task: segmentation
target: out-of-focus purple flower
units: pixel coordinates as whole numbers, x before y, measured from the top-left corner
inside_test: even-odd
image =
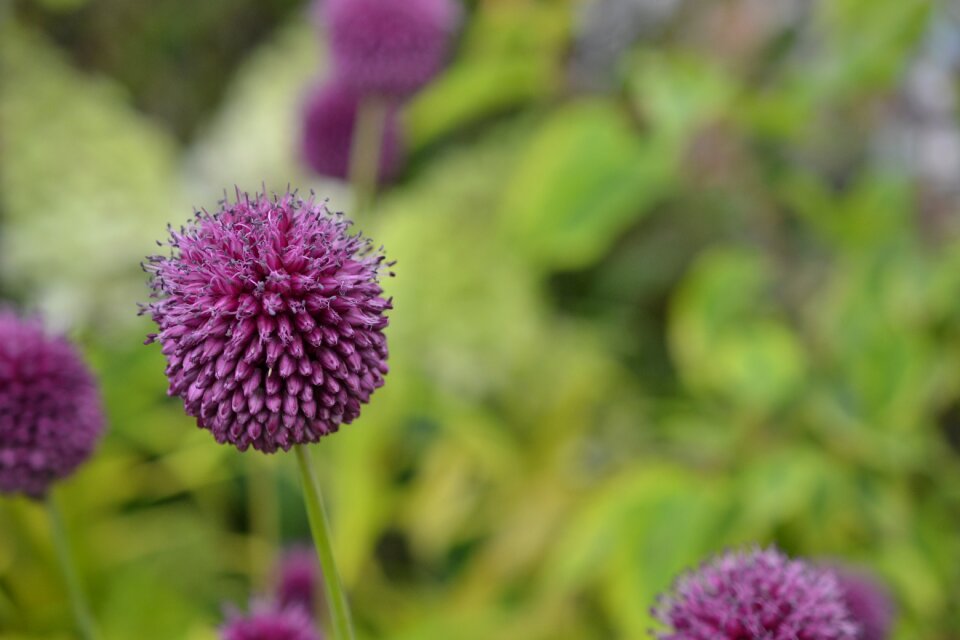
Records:
[[[360,93],[401,97],[409,95],[427,83],[441,68],[459,18],[459,7],[451,0],[326,0],[319,4],[320,19],[328,33],[335,75]]]
[[[201,212],[181,230],[170,230],[170,256],[152,256],[145,265],[156,301],[146,307],[160,329],[146,341],[159,341],[167,361],[168,393],[182,398],[187,413],[197,418],[199,427],[210,430],[219,442],[269,452],[316,440],[353,421],[387,372],[386,311],[393,306],[384,296],[378,279],[385,260],[368,239],[347,234],[351,222],[328,211],[324,203],[287,194],[279,198],[238,193],[235,202],[224,200],[216,213]]]
[[[67,476],[91,455],[104,427],[104,419],[96,381],[77,351],[65,338],[46,336],[39,320],[20,318],[11,311],[0,308],[0,493],[22,493],[35,498],[43,497],[52,481]]]
[[[309,94],[303,109],[302,154],[308,165],[318,174],[341,179],[349,179],[350,158],[353,145],[353,138],[360,102],[359,95],[342,82],[334,81],[313,88]],[[390,105],[384,125],[378,172],[379,181],[386,182],[396,175],[401,163],[402,145],[396,108]]]
[[[669,594],[662,597],[653,611],[654,616],[670,630],[656,634],[660,640],[821,640],[857,640],[858,629],[844,603],[837,580],[830,570],[816,568],[802,560],[792,560],[777,550],[772,549],[728,553],[710,560],[695,571],[680,577]]]
[[[317,585],[320,571],[314,549],[303,547],[288,550],[280,562],[276,595],[278,605],[282,608],[299,607],[312,614],[314,609],[317,591]]]
[[[874,577],[865,572],[844,567],[835,567],[834,572],[837,578],[844,601],[854,621],[860,625],[861,631],[858,640],[884,640],[889,637],[896,610],[888,590]]]
[[[305,610],[296,607],[283,609],[256,602],[251,608],[251,612],[246,616],[237,612],[230,613],[227,622],[220,630],[221,640],[321,640],[321,636],[315,629],[309,615]]]

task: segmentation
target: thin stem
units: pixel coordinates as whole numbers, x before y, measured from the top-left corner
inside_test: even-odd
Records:
[[[349,604],[336,567],[331,540],[329,523],[323,505],[319,483],[310,461],[306,446],[298,445],[294,447],[299,466],[304,493],[304,498],[313,539],[321,567],[325,588],[325,598],[328,605],[333,631],[333,640],[353,640],[354,636]]]
[[[100,636],[95,624],[89,605],[83,592],[70,548],[69,540],[64,524],[62,516],[52,496],[47,496],[46,503],[54,545],[60,562],[78,629],[85,640],[99,640]]]
[[[355,200],[354,205],[353,218],[358,219],[367,213],[374,202],[378,183],[382,148],[389,106],[385,99],[375,96],[367,96],[361,100],[355,122],[350,156],[349,175],[354,191]]]

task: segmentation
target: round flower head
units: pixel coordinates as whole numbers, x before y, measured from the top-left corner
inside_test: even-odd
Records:
[[[170,235],[171,256],[152,256],[146,266],[156,300],[147,307],[160,330],[146,341],[159,340],[167,361],[168,393],[182,398],[187,413],[197,418],[199,427],[210,430],[219,442],[271,452],[318,439],[353,421],[387,372],[386,312],[392,304],[384,298],[378,280],[384,257],[364,237],[348,235],[349,221],[328,211],[325,205],[290,194],[271,199],[264,195],[250,196],[238,192],[236,202],[223,201],[217,213],[198,212],[193,221]]]
[[[288,551],[284,556],[280,564],[276,596],[278,605],[282,608],[299,607],[313,614],[317,590],[317,583],[319,575],[319,569],[314,551],[309,548],[295,548]]]
[[[318,174],[341,179],[349,178],[350,157],[353,145],[353,137],[360,99],[354,91],[341,82],[335,81],[313,88],[303,109],[302,151],[305,161]],[[379,164],[379,179],[382,183],[392,178],[399,170],[402,153],[397,113],[395,107],[390,107],[384,127]]]
[[[889,637],[890,631],[895,615],[895,607],[888,591],[874,578],[866,573],[845,568],[835,568],[834,571],[837,578],[844,601],[853,619],[862,628],[857,640],[884,640]]]
[[[104,419],[95,379],[74,347],[64,338],[47,336],[38,320],[25,320],[0,307],[0,492],[25,494],[38,499],[45,494],[50,483],[71,473],[90,456],[103,429]]]
[[[298,608],[281,609],[262,604],[255,604],[247,617],[235,612],[230,614],[226,623],[220,630],[221,640],[320,640],[320,636],[313,626],[311,619],[305,610]]]
[[[458,21],[459,11],[453,0],[326,0],[320,4],[320,19],[325,25],[328,33],[335,74],[362,94],[373,94],[401,97],[411,94],[429,81],[441,69],[453,31]]]
[[[843,602],[839,586],[832,572],[815,568],[802,561],[790,559],[775,549],[730,553],[711,560],[695,571],[679,578],[669,595],[663,596],[653,611],[654,616],[670,630],[656,635],[661,640],[856,640],[859,632]]]

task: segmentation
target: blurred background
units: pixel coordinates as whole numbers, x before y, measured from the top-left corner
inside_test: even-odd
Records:
[[[869,567],[891,587],[901,611],[897,639],[960,639],[960,136],[957,95],[960,66],[960,3],[890,0],[474,0],[467,2],[447,68],[401,109],[405,162],[360,226],[397,260],[391,328],[391,375],[358,421],[314,448],[334,523],[340,565],[362,638],[538,640],[646,637],[653,599],[679,571],[728,546],[774,542],[792,553]],[[108,640],[213,640],[225,602],[241,605],[268,585],[278,549],[309,537],[292,455],[243,454],[215,443],[168,398],[159,347],[141,345],[151,326],[136,310],[149,295],[138,263],[197,207],[213,208],[226,190],[317,190],[336,210],[352,210],[348,186],[313,175],[300,159],[302,103],[309,87],[326,73],[324,37],[303,0],[18,0],[0,6],[0,298],[46,313],[50,326],[79,340],[101,378],[111,429],[91,462],[58,489],[87,587]],[[0,499],[0,638],[71,639],[71,616],[42,509],[25,499]]]

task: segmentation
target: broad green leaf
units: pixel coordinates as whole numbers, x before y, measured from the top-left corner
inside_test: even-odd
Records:
[[[814,81],[826,91],[845,92],[889,83],[906,64],[919,36],[923,34],[931,9],[936,4],[931,0],[838,0],[824,6],[823,16],[830,43],[822,50],[821,65]]]
[[[478,10],[467,24],[456,57],[445,71],[416,96],[406,110],[405,119],[407,138],[413,150],[421,149],[454,132],[512,109],[540,101],[555,92],[559,86],[562,72],[561,64],[567,37],[568,12],[562,3],[519,3],[505,4],[491,3]]]
[[[792,519],[803,517],[811,513],[817,493],[832,471],[830,461],[819,453],[798,447],[786,449],[765,451],[761,456],[747,460],[737,484],[737,491],[740,498],[736,507],[742,535],[757,539],[768,539],[779,526]],[[832,524],[824,522],[824,528]]]
[[[694,266],[679,290],[673,303],[670,327],[670,343],[681,375],[694,391],[720,397],[738,409],[761,415],[770,413],[797,392],[805,377],[806,356],[794,333],[780,320],[768,300],[767,287],[770,281],[770,265],[757,255],[745,252],[718,251],[703,255]]]
[[[593,100],[573,103],[558,110],[546,121],[520,159],[507,185],[500,213],[502,225],[521,253],[544,268],[571,269],[586,266],[601,256],[619,235],[663,196],[672,183],[675,158],[673,149],[645,141],[631,123],[627,114],[612,103]]]
[[[717,486],[709,487],[694,472],[669,464],[649,463],[634,470],[612,478],[582,505],[553,547],[545,579],[551,589],[565,590],[574,585],[593,581],[604,575],[617,575],[617,555],[626,549],[629,556],[638,563],[629,573],[638,572],[642,581],[652,588],[662,588],[669,580],[670,574],[687,563],[695,563],[709,537],[704,527],[715,514]],[[668,534],[668,524],[677,517],[699,523]],[[670,539],[662,546],[664,536]]]
[[[466,60],[453,67],[416,96],[405,112],[406,134],[413,151],[426,146],[472,123],[500,114],[538,98],[548,91],[555,82],[553,62],[535,55],[526,57],[480,56]]]
[[[632,61],[633,71],[629,82],[630,95],[650,131],[652,137],[671,140],[680,145],[700,127],[723,115],[734,97],[735,85],[733,79],[716,66],[707,61],[689,56],[645,52],[636,56]]]

